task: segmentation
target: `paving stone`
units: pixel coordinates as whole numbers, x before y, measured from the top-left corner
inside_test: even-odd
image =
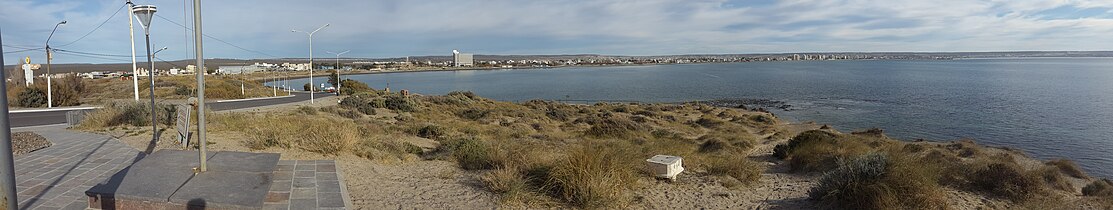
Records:
[[[298,199],[315,198],[317,197],[316,190],[312,188],[294,188],[296,189],[292,189],[290,196],[291,199]]]
[[[278,192],[289,192],[292,188],[292,181],[274,181],[271,185],[271,187],[269,191]]]
[[[294,178],[314,178],[316,173],[313,171],[295,171],[294,176]]]
[[[290,208],[288,209],[316,209],[317,207],[316,199],[293,199],[291,200],[290,201]]]
[[[336,166],[334,165],[317,165],[316,170],[316,172],[336,172]]]
[[[316,180],[313,178],[294,178],[293,184],[293,188],[312,188],[316,187]]]
[[[342,195],[338,192],[334,193],[318,193],[318,207],[345,207]]]

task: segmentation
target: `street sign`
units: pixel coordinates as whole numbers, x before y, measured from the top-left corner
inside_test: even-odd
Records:
[[[177,112],[177,120],[176,122],[178,135],[180,144],[184,147],[188,146],[189,139],[189,135],[190,115],[192,110],[192,106],[186,105],[178,105]]]

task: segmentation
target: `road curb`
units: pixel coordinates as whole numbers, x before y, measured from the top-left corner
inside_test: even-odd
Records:
[[[84,110],[88,110],[102,108],[100,107],[70,107],[68,108],[60,108],[38,109],[16,110],[9,110],[9,113],[26,113],[45,112],[63,111]]]
[[[274,99],[283,98],[292,97],[296,96],[291,94],[292,95],[282,96],[272,97],[254,98],[242,99],[222,100],[214,101],[219,103],[222,102],[229,102],[248,101],[257,100]]]

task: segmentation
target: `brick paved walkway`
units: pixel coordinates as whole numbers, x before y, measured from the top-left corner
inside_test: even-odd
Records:
[[[141,158],[141,152],[109,136],[66,130],[64,126],[47,126],[24,129],[13,129],[13,131],[32,131],[44,137],[53,144],[50,147],[14,158],[17,187],[17,193],[20,209],[85,209],[88,205],[84,192],[91,187]]]
[[[144,153],[109,136],[68,130],[63,126],[44,126],[40,127],[13,129],[13,132],[31,131],[43,136],[53,144],[49,148],[14,157],[18,197],[20,209],[85,209],[88,205],[88,199],[84,192],[112,175],[142,158]],[[343,209],[350,206],[342,175],[333,160],[281,160],[275,170],[273,182],[265,203],[265,209]]]
[[[342,178],[333,160],[281,160],[275,170],[273,182],[265,203],[265,209],[342,209],[346,206],[350,206]]]

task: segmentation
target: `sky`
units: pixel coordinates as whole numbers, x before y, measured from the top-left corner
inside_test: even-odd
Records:
[[[336,57],[326,52],[352,51],[342,57],[381,58],[426,55],[449,55],[452,49],[478,54],[581,54],[638,55],[828,52],[941,52],[1060,50],[1113,50],[1113,0],[785,0],[431,0],[409,1],[385,0],[343,0],[321,1],[287,0],[238,0],[234,1],[203,1],[203,32],[213,38],[203,40],[206,58],[277,58],[309,56],[309,39],[305,33],[293,33],[292,29],[311,31],[325,24],[331,24],[313,36],[314,57]],[[5,62],[10,65],[26,56],[37,62],[46,58],[42,50],[8,53],[29,48],[41,48],[56,23],[66,20],[51,39],[51,47],[71,51],[55,55],[54,63],[124,63],[130,60],[127,11],[123,1],[75,0],[0,0],[0,24]],[[150,31],[153,49],[168,47],[157,56],[165,60],[192,59],[192,33],[177,24],[192,26],[192,1],[174,0],[135,0],[137,4],[151,4],[159,6]],[[144,55],[143,29],[136,21],[136,52]]]

